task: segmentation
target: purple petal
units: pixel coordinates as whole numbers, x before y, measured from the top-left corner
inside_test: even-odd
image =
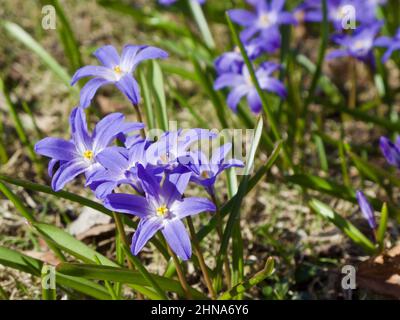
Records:
[[[122,93],[130,100],[133,105],[137,105],[140,101],[140,89],[138,84],[134,77],[129,73],[127,73],[118,81],[115,84]]]
[[[109,68],[113,68],[118,65],[119,65],[120,61],[120,59],[119,55],[117,51],[114,47],[110,45],[106,45],[98,49],[93,53],[96,57],[105,67]]]
[[[367,221],[371,229],[375,230],[377,227],[376,220],[375,222],[374,212],[372,208],[364,194],[360,191],[356,191],[356,197],[363,215]]]
[[[156,218],[151,218],[147,219],[142,219],[139,224],[137,229],[132,239],[131,251],[135,255],[137,255],[151,238],[156,234],[156,232],[162,228],[162,219]]]
[[[226,143],[213,152],[210,163],[213,165],[218,165],[223,162],[225,158],[232,149],[232,144],[230,143]]]
[[[59,162],[59,160],[53,159],[49,161],[48,168],[48,175],[51,177],[53,177],[54,172],[54,168]]]
[[[86,117],[85,113],[82,108],[75,108],[71,113],[70,117],[70,121],[71,131],[72,137],[75,143],[75,147],[82,153],[87,150],[91,150],[92,146],[92,142],[87,129],[87,124]]]
[[[188,234],[183,223],[179,219],[175,219],[168,222],[162,230],[163,235],[171,248],[177,256],[183,260],[187,260],[190,259],[192,252],[190,239]]]
[[[145,60],[154,59],[159,59],[157,58],[163,59],[168,57],[168,54],[164,51],[160,49],[155,47],[147,46],[128,45],[123,48],[121,59],[121,68],[126,71],[130,72],[134,71],[137,65],[141,62]]]
[[[132,214],[141,218],[144,218],[152,214],[148,203],[145,197],[135,195],[119,193],[113,193],[115,194],[110,194],[105,198],[104,202],[104,206],[110,210],[118,212]]]
[[[87,165],[82,161],[72,161],[62,164],[55,174],[52,180],[52,187],[54,191],[58,191],[62,189],[65,185],[66,184],[71,181],[77,176],[82,173],[86,171],[87,167]]]
[[[76,150],[75,146],[72,142],[56,138],[48,137],[41,140],[35,144],[35,152],[41,155],[57,160],[61,160],[68,161],[73,160],[76,156]]]
[[[396,166],[400,168],[400,149],[392,142],[387,138],[385,137],[381,137],[380,140],[380,148],[382,152],[389,164]]]
[[[262,108],[262,103],[260,98],[256,90],[254,88],[247,96],[247,101],[251,111],[255,114],[257,114],[261,112]]]
[[[118,147],[111,147],[105,149],[98,154],[96,155],[96,159],[103,167],[116,173],[122,173],[127,170],[128,166],[128,161],[126,157],[125,155],[124,157],[124,151],[125,149]]]
[[[112,113],[103,118],[96,126],[93,132],[93,151],[100,151],[109,145],[112,140],[121,132],[122,123],[125,118],[123,114],[119,113]]]
[[[336,49],[338,50],[334,50],[328,53],[326,57],[327,60],[331,60],[342,57],[345,57],[349,55],[347,50],[343,49]]]
[[[267,80],[263,82],[262,87],[262,88],[267,90],[276,94],[282,98],[285,98],[287,94],[285,86],[278,80],[274,78],[268,78]]]
[[[189,197],[184,199],[181,201],[176,201],[171,207],[171,211],[180,219],[190,216],[198,214],[204,212],[216,212],[216,205],[209,200],[205,198],[195,197]]]
[[[159,183],[156,178],[152,173],[147,171],[141,164],[137,164],[138,173],[137,173],[140,180],[142,187],[146,194],[146,196],[148,196],[152,198],[157,200],[159,199],[160,191],[160,187]]]
[[[83,108],[87,108],[90,104],[95,94],[100,87],[113,82],[109,80],[101,78],[94,78],[90,80],[89,80],[81,90],[80,95],[80,106]]]
[[[190,180],[191,172],[185,172],[183,173],[171,173],[166,176],[162,189],[164,198],[166,201],[166,205],[168,206],[178,199],[181,199],[183,195]]]
[[[271,2],[270,9],[274,11],[282,11],[283,8],[285,3],[285,0],[272,0]]]
[[[232,20],[240,25],[244,26],[248,26],[253,25],[257,17],[255,14],[249,11],[241,9],[234,9],[228,11],[229,15]]]
[[[237,74],[233,73],[226,73],[221,75],[215,80],[214,87],[215,90],[219,90],[226,87],[230,87],[237,86],[241,84],[244,84],[244,80],[242,76],[242,75]]]
[[[245,96],[249,91],[249,87],[246,85],[241,85],[239,86],[234,88],[229,94],[227,98],[227,103],[230,108],[234,111],[238,110],[237,109],[237,106],[244,95]]]
[[[380,47],[387,47],[391,45],[393,41],[390,37],[385,36],[381,36],[374,41],[374,45]]]
[[[73,85],[80,79],[85,77],[92,76],[104,79],[111,81],[115,80],[115,76],[112,70],[103,66],[92,66],[88,65],[90,66],[85,66],[77,70],[73,77],[72,76],[71,85]]]

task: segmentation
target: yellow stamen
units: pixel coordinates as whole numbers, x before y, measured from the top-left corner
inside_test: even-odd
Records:
[[[163,205],[159,207],[156,210],[156,214],[161,217],[163,217],[168,214],[169,210],[166,205]]]
[[[88,160],[92,160],[93,158],[93,151],[89,150],[87,150],[83,153],[83,157]]]
[[[118,74],[121,74],[122,72],[122,71],[119,65],[118,65],[114,67],[114,71]]]
[[[201,176],[205,179],[206,179],[210,178],[208,171],[203,171],[201,174]]]
[[[270,25],[270,19],[268,14],[262,14],[260,17],[260,19],[261,25],[266,27]]]

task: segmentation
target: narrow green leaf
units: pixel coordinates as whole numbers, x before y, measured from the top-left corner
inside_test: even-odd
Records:
[[[57,270],[61,273],[69,275],[82,277],[91,279],[115,281],[123,283],[127,283],[142,286],[147,286],[148,284],[147,280],[137,271],[128,270],[128,269],[105,266],[101,266],[82,264],[61,263],[57,266]],[[185,296],[183,289],[178,281],[173,280],[153,274],[152,276],[163,290],[177,293],[181,296]],[[195,299],[208,299],[205,295],[195,289],[190,288],[191,293]]]
[[[18,25],[12,22],[4,21],[0,23],[5,29],[9,35],[26,46],[29,49],[37,55],[49,68],[55,75],[59,77],[66,86],[70,88],[70,81],[71,77],[66,71],[46,50],[34,39],[24,30]]]
[[[51,285],[52,284],[47,281],[46,281],[49,276],[51,276],[51,270],[48,265],[43,264],[41,272],[42,286],[42,300],[56,300],[56,291],[55,287],[51,289]],[[44,284],[48,285],[48,287],[44,286]],[[54,279],[54,282],[56,282],[56,279]]]
[[[259,272],[246,281],[238,284],[228,291],[222,294],[218,299],[219,300],[230,300],[244,292],[255,286],[273,274],[274,270],[274,259],[270,257],[271,258],[268,258],[266,263],[264,269]]]
[[[158,62],[153,59],[151,63],[152,68],[151,77],[152,88],[153,88],[155,94],[155,98],[157,109],[156,117],[158,121],[158,126],[165,131],[168,130],[168,121],[167,110],[166,99],[164,89],[164,83],[162,71],[160,66]]]
[[[55,226],[41,223],[33,223],[33,226],[42,234],[52,241],[61,249],[67,252],[77,258],[87,263],[96,263],[96,256],[103,265],[110,266],[117,266],[117,264],[90,248],[82,242],[76,239],[71,235],[63,230]]]
[[[262,117],[260,117],[255,130],[255,135],[251,145],[249,154],[246,160],[246,164],[244,170],[244,175],[239,187],[237,194],[233,199],[233,207],[227,222],[223,235],[219,251],[217,258],[217,264],[215,270],[216,270],[217,278],[221,277],[221,273],[223,262],[227,253],[229,242],[232,235],[233,229],[237,221],[240,220],[240,213],[242,201],[245,195],[248,188],[250,173],[252,169],[254,164],[254,160],[259,143],[261,138],[263,127],[263,122]],[[216,283],[220,282],[217,279]]]
[[[149,273],[145,267],[141,262],[139,258],[131,254],[130,248],[129,248],[123,243],[121,243],[122,247],[125,252],[125,254],[128,258],[135,266],[142,276],[147,282],[148,285],[152,287],[156,291],[159,296],[160,299],[164,300],[168,300],[168,298],[164,291],[162,290],[158,284],[154,279],[151,273]]]
[[[257,184],[265,175],[273,165],[277,159],[279,155],[282,145],[282,141],[278,141],[275,148],[268,159],[267,163],[257,171],[255,175],[250,179],[248,183],[248,187],[245,195],[247,195]],[[198,240],[200,241],[206,237],[210,232],[216,228],[217,221],[216,216],[210,219],[208,224],[204,226],[198,231],[197,236]],[[220,210],[221,217],[225,217],[228,213],[232,211],[234,207],[236,197],[238,197],[237,193],[233,198],[228,201]]]
[[[34,151],[33,146],[30,141],[15,106],[12,102],[10,98],[9,93],[4,84],[3,80],[0,77],[0,92],[4,95],[5,101],[5,105],[7,106],[10,115],[15,126],[16,131],[19,138],[21,142],[25,147],[27,149],[28,155],[31,160],[34,164],[39,175],[43,173],[43,167]]]
[[[43,4],[47,3],[52,5],[56,10],[58,20],[57,21],[57,30],[61,39],[64,49],[64,51],[69,60],[70,64],[69,70],[73,72],[83,65],[82,59],[77,41],[73,31],[66,15],[63,9],[58,0],[41,0]]]
[[[324,218],[330,221],[351,239],[355,243],[364,249],[367,253],[372,254],[376,253],[376,249],[373,243],[366,237],[350,222],[342,217],[334,211],[327,205],[315,199],[313,199],[308,203],[313,210]]]
[[[4,247],[0,247],[0,264],[12,268],[40,277],[41,275],[41,270],[43,266],[43,262],[20,253],[16,251]],[[62,274],[56,273],[56,283],[63,286],[67,287],[97,299],[106,300],[110,298],[106,290],[98,284],[83,278],[67,276]]]
[[[387,205],[388,204],[384,203],[381,210],[381,213],[379,225],[376,235],[376,240],[379,246],[380,250],[383,250],[384,248],[384,241],[387,228],[388,220],[388,210]]]
[[[198,1],[194,0],[187,0],[195,21],[198,26],[204,40],[206,44],[210,49],[214,49],[215,47],[215,43],[210,30],[202,9],[201,6]]]
[[[144,102],[146,117],[147,122],[146,123],[147,128],[151,130],[155,128],[155,121],[153,107],[151,100],[151,96],[149,86],[144,72],[142,68],[138,70],[139,79],[141,90],[143,94],[143,98]]]

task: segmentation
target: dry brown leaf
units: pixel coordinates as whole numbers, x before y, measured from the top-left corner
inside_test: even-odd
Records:
[[[359,265],[357,275],[357,282],[360,287],[367,289],[384,296],[400,299],[400,245],[398,245],[380,255],[363,262]]]

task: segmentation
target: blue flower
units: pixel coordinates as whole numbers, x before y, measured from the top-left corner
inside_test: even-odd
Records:
[[[113,84],[130,100],[133,105],[137,105],[140,101],[140,89],[138,84],[132,74],[140,63],[145,60],[161,58],[167,58],[168,54],[164,51],[155,47],[140,45],[127,45],[123,48],[121,58],[114,47],[110,45],[106,45],[96,50],[94,54],[98,60],[102,63],[102,66],[85,66],[77,70],[72,79],[71,85],[73,85],[82,78],[87,77],[94,77],[85,84],[80,93],[80,107],[87,108],[90,104],[97,90],[102,86],[108,84]]]
[[[243,42],[246,42],[259,33],[262,39],[269,39],[271,32],[275,33],[281,24],[296,24],[297,21],[291,13],[284,11],[285,0],[247,0],[248,3],[255,7],[256,12],[253,12],[241,9],[234,9],[229,11],[229,14],[232,20],[245,28],[240,35]]]
[[[248,70],[245,66],[242,69],[241,73],[234,73],[230,72],[220,75],[216,80],[214,86],[215,91],[227,87],[233,87],[227,98],[227,104],[232,110],[236,112],[237,106],[242,98],[246,95],[247,101],[252,112],[256,114],[260,112],[262,108],[261,100],[253,83]],[[271,74],[280,68],[280,65],[272,62],[266,62],[259,67],[256,71],[256,76],[261,88],[261,89],[275,93],[282,98],[286,98],[286,90],[283,84],[278,80],[272,77]]]
[[[373,50],[375,38],[381,29],[382,23],[376,23],[369,26],[364,26],[359,28],[351,35],[339,35],[334,37],[333,40],[342,48],[332,51],[327,55],[327,59],[333,59],[341,57],[352,57],[371,65],[374,65],[374,61]]]
[[[375,46],[388,48],[387,49],[387,50],[383,56],[382,59],[383,62],[386,62],[391,56],[395,51],[400,50],[400,27],[397,31],[396,35],[392,38],[385,36],[380,37],[376,39],[375,44]]]
[[[347,22],[351,12],[355,14],[355,19],[362,24],[373,24],[377,22],[376,15],[377,6],[386,2],[381,0],[327,0],[327,9],[328,19],[334,26],[336,30],[343,30],[343,22]],[[299,8],[304,11],[304,20],[308,22],[322,22],[323,18],[322,5],[321,0],[306,0]]]
[[[113,113],[103,118],[95,127],[92,135],[88,133],[86,118],[83,109],[79,108],[75,108],[72,112],[70,117],[71,133],[71,140],[67,141],[62,139],[49,137],[43,139],[36,143],[35,148],[36,153],[53,159],[49,162],[49,171],[52,171],[57,162],[60,166],[52,178],[52,188],[56,191],[60,190],[69,182],[79,175],[83,173],[88,177],[101,167],[98,161],[98,155],[109,146],[112,141],[120,134],[142,129],[144,125],[140,123],[128,123],[124,122],[124,116],[119,113]]]
[[[400,169],[400,137],[398,137],[394,143],[389,139],[386,137],[381,137],[380,140],[380,147],[381,151],[389,164],[393,166],[395,166]]]
[[[368,201],[363,192],[358,190],[356,193],[356,197],[360,207],[362,213],[364,217],[367,221],[371,229],[374,230],[377,228],[376,219],[375,221],[374,211]]]
[[[260,37],[258,37],[245,44],[245,49],[249,59],[253,60],[257,58],[264,53],[272,53],[279,49],[281,41],[280,32],[276,29],[272,29],[270,35],[267,39],[263,39]],[[242,68],[244,64],[244,60],[239,49],[237,47],[231,52],[227,52],[223,54],[215,60],[215,67],[218,74],[230,72],[237,73],[241,72]]]
[[[190,238],[182,221],[185,217],[191,216],[203,212],[216,210],[215,206],[209,199],[194,197],[182,197],[190,180],[191,173],[170,173],[166,175],[164,181],[161,185],[155,176],[148,172],[142,165],[138,164],[138,176],[141,181],[146,197],[135,195],[116,193],[108,195],[105,200],[104,205],[111,210],[134,215],[140,217],[140,222],[132,240],[131,251],[136,256],[151,238],[160,230],[163,234],[168,244],[178,257],[184,260],[188,260],[192,254]]]
[[[192,172],[191,181],[203,186],[210,195],[214,195],[215,193],[214,187],[217,177],[225,170],[229,168],[236,167],[243,167],[244,165],[242,161],[235,159],[226,159],[227,156],[232,149],[232,145],[229,143],[223,145],[214,151],[210,159],[201,151],[194,152],[191,154],[192,158],[191,162],[187,166]]]

